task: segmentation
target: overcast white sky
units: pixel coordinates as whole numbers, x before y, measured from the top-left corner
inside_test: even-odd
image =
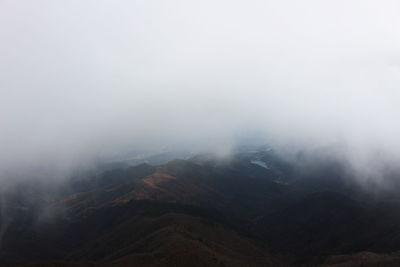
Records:
[[[227,151],[237,135],[255,131],[264,133],[267,138],[280,143],[310,146],[329,145],[336,142],[347,143],[358,155],[379,148],[391,155],[400,155],[400,1],[309,0],[241,1],[214,0],[190,1],[114,1],[0,0],[0,168],[46,161],[76,162],[83,158],[111,154],[130,147],[139,149],[181,144],[190,148],[210,148]]]

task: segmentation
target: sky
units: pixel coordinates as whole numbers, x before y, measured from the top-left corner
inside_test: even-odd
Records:
[[[223,0],[181,1],[174,0],[110,1],[0,0],[0,172],[50,165],[68,169],[86,160],[112,156],[126,150],[155,150],[167,147],[177,147],[195,151],[213,151],[224,154],[231,149],[238,137],[257,133],[270,143],[305,148],[344,144],[350,160],[360,167],[377,151],[385,158],[400,159],[400,86],[400,1],[343,0],[327,1],[250,0],[246,1]]]

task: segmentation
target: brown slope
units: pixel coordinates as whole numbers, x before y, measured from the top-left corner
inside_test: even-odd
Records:
[[[127,266],[136,263],[141,266],[244,266],[248,265],[255,266],[283,266],[282,262],[275,257],[267,250],[257,246],[250,240],[241,236],[219,224],[211,224],[195,218],[184,215],[170,214],[159,219],[170,221],[169,225],[153,233],[149,236],[139,241],[135,246],[140,247],[143,252],[139,253],[132,253],[116,260],[112,261],[112,264]]]
[[[240,162],[230,162],[218,165],[210,165],[181,160],[177,160],[154,167],[154,171],[140,178],[134,173],[134,168],[129,175],[124,173],[124,184],[111,184],[67,197],[58,204],[66,207],[70,214],[79,214],[91,209],[128,202],[132,200],[155,200],[217,208],[232,213],[240,214],[241,217],[255,217],[286,205],[296,194],[288,193],[289,188],[272,182],[263,168],[251,164]],[[129,179],[130,174],[134,178]]]

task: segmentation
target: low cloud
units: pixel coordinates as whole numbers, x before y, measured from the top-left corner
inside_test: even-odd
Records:
[[[183,148],[193,151],[215,151],[226,154],[235,143],[238,137],[258,133],[269,143],[301,149],[340,144],[345,146],[348,159],[361,169],[377,150],[386,158],[396,161],[400,155],[400,125],[397,117],[400,112],[400,31],[399,4],[395,1],[249,1],[201,1],[196,3],[185,1],[17,1],[1,0],[0,5],[0,168],[2,173],[40,166],[56,166],[56,170],[65,170],[103,156],[108,157],[126,150],[157,150],[167,146]]]

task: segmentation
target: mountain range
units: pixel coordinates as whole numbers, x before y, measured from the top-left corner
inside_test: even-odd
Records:
[[[136,165],[116,164],[104,166],[97,171],[74,176],[62,182],[28,181],[17,183],[11,189],[2,192],[1,233],[0,262],[2,266],[64,266],[398,266],[400,262],[400,198],[396,187],[392,186],[390,190],[371,190],[362,185],[344,162],[334,159],[302,160],[310,156],[300,155],[297,164],[285,159],[269,147],[256,150],[243,150],[224,158],[206,154],[154,163],[141,162]],[[394,174],[389,178],[395,181]]]

